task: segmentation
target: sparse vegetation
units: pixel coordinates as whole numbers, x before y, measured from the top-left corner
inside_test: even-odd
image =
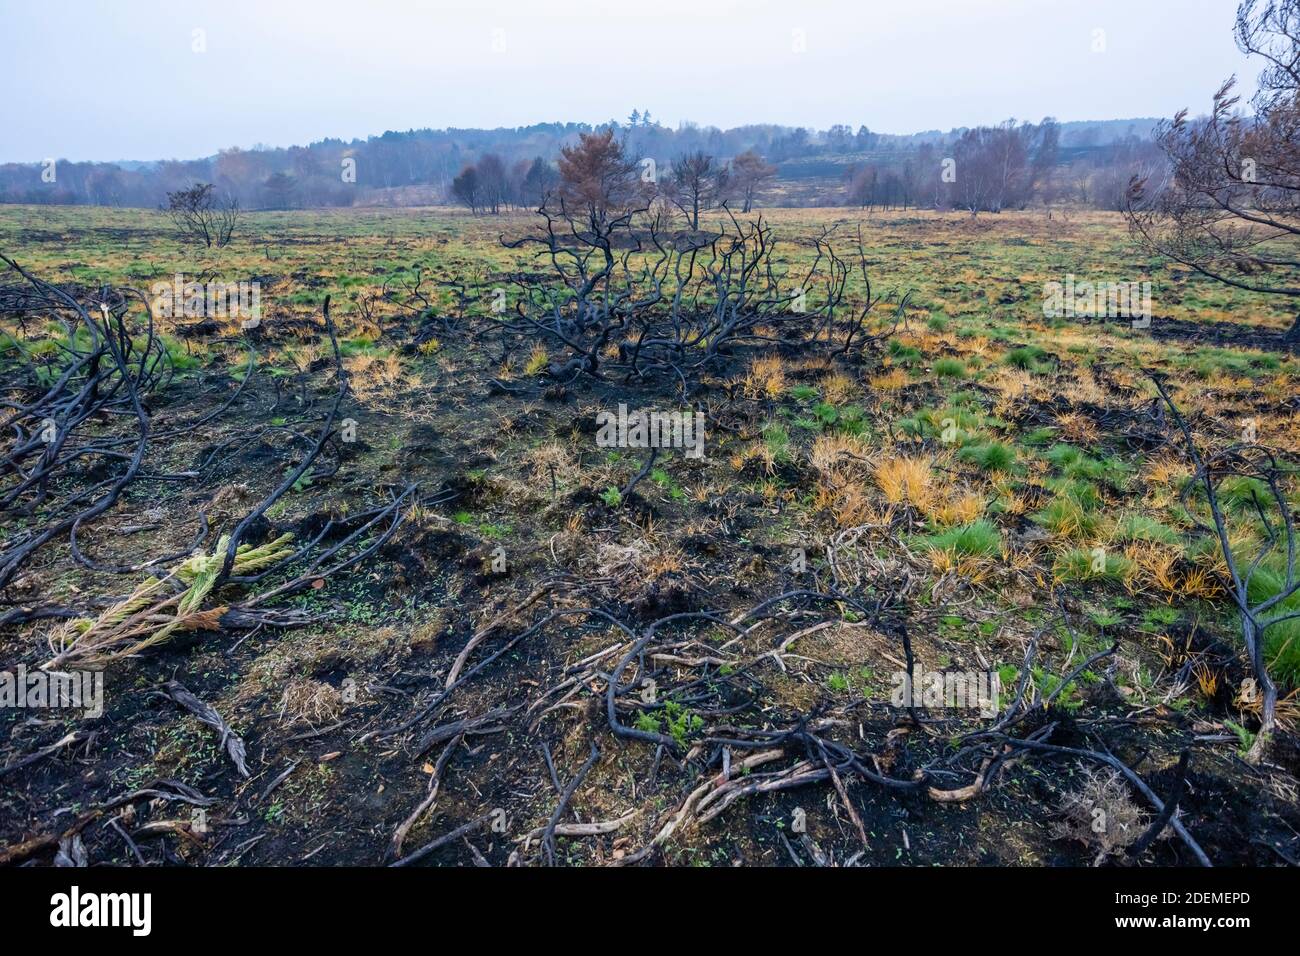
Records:
[[[26,668],[90,669],[109,676],[103,714],[0,707],[0,864],[383,864],[599,865],[674,864],[1268,865],[1300,859],[1295,728],[1300,716],[1300,363],[1289,291],[1272,289],[1291,237],[1227,233],[1205,197],[1242,197],[1290,225],[1293,166],[1264,169],[1284,182],[1263,195],[1219,161],[1248,145],[1279,159],[1296,133],[1275,94],[1296,84],[1276,70],[1256,129],[1218,96],[1208,123],[1178,117],[1151,140],[1109,142],[1104,160],[1055,121],[971,128],[910,140],[851,130],[666,130],[638,109],[625,124],[386,135],[363,146],[330,140],[292,154],[270,149],[224,156],[230,176],[170,191],[165,206],[0,204],[0,419],[0,653]],[[1052,313],[1039,292],[1069,276],[1128,276],[1156,277],[1159,307],[1147,317]],[[352,208],[333,208],[315,158],[381,163],[389,183]],[[1183,176],[1162,198],[1125,189],[1117,171],[1156,158],[1160,145]],[[189,183],[202,163],[129,169],[120,190]],[[392,194],[437,165],[441,192],[416,209]],[[230,284],[255,283],[259,314],[215,306]],[[1246,4],[1239,32],[1260,39],[1259,7]],[[957,179],[943,179],[940,147],[955,153]],[[213,834],[186,821],[193,807],[211,816]],[[256,169],[258,202],[239,205]]]

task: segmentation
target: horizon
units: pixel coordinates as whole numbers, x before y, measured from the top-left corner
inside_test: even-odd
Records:
[[[7,131],[0,162],[143,162],[210,157],[225,149],[286,148],[334,138],[349,142],[412,129],[515,129],[543,122],[606,124],[643,108],[669,129],[687,123],[723,129],[766,124],[824,130],[837,123],[902,136],[1051,116],[1064,124],[1167,117],[1183,107],[1200,113],[1222,80],[1235,74],[1244,100],[1254,90],[1254,70],[1230,36],[1235,0],[1158,1],[1131,10],[1119,0],[991,3],[921,0],[905,10],[868,11],[837,1],[815,11],[785,12],[771,2],[669,3],[652,16],[597,0],[548,0],[540,5],[394,2],[360,12],[344,1],[256,8],[247,0],[175,10],[155,0],[140,0],[91,11],[62,0],[36,7],[0,0],[8,35],[30,39],[60,30],[59,44],[22,43],[0,67],[0,77],[13,94],[0,105],[0,122]],[[594,69],[604,82],[582,82],[586,61],[558,60],[572,50],[601,52]],[[105,66],[98,52],[106,44],[119,44],[132,53]],[[841,98],[823,92],[855,84],[867,92]],[[555,111],[560,102],[572,117],[560,120],[529,119]],[[450,82],[459,95],[440,101],[437,92]],[[710,89],[709,103],[700,104],[700,84]],[[735,41],[718,47],[718,29]],[[985,61],[971,69],[970,50]],[[699,30],[680,28],[688,16]]]
[[[168,162],[199,162],[215,158],[222,151],[233,149],[252,152],[307,148],[326,141],[340,141],[346,144],[371,142],[391,133],[400,135],[427,130],[436,133],[447,133],[451,131],[509,132],[551,125],[584,125],[595,131],[605,128],[610,120],[593,123],[577,120],[549,120],[515,126],[483,127],[412,127],[404,129],[390,129],[357,137],[328,136],[306,143],[269,144],[257,143],[249,145],[237,144],[204,156],[120,157],[104,160],[75,160],[64,157],[54,157],[61,162],[86,162],[111,165],[120,163],[146,165]],[[1151,120],[1157,121],[1163,117],[1127,116],[1102,119],[1063,119],[1056,117],[1042,117],[1054,120],[1062,126],[1125,123],[1133,123]],[[946,129],[924,129],[902,132],[875,129],[866,124],[872,133],[885,136],[908,137],[935,134],[946,136],[973,127],[961,126]],[[768,123],[746,123],[737,127],[719,128],[724,133],[748,127],[773,126],[791,130],[799,127]],[[718,128],[686,120],[681,124],[666,128],[680,131],[690,124],[700,129]],[[40,160],[0,160],[0,164],[38,165]],[[825,129],[806,128],[812,133],[826,133]],[[619,121],[622,129],[631,129],[623,121]],[[1018,118],[1010,117],[1017,122],[1023,122]]]

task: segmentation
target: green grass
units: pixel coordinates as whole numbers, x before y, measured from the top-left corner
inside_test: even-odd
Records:
[[[1132,562],[1114,551],[1104,550],[1099,553],[1084,549],[1074,548],[1059,554],[1053,566],[1054,575],[1061,581],[1093,581],[1102,580],[1120,583],[1132,571]]]
[[[935,362],[933,368],[935,375],[940,378],[965,379],[969,373],[966,365],[963,361],[953,358],[944,358]]]
[[[1077,499],[1063,495],[1057,495],[1043,508],[1031,516],[1032,520],[1056,534],[1069,537],[1080,535],[1086,536],[1094,533],[1099,523],[1098,517],[1083,507]]]
[[[791,458],[791,439],[788,431],[782,424],[775,422],[770,422],[763,428],[763,440],[774,461],[781,463],[788,462]]]
[[[923,357],[921,351],[915,347],[905,345],[895,339],[891,339],[888,346],[888,352],[895,362],[901,364],[906,364],[920,361]]]
[[[1035,346],[1025,346],[1009,350],[1003,359],[1006,364],[1027,371],[1036,373],[1045,371],[1042,361],[1046,354],[1042,348]]]
[[[969,524],[955,527],[942,532],[922,537],[919,543],[928,550],[951,551],[959,555],[986,557],[994,556],[1000,553],[1002,541],[1000,532],[996,525],[984,518]]]
[[[963,447],[958,453],[959,460],[977,465],[981,470],[992,472],[1006,472],[1012,470],[1016,461],[1016,452],[1013,446],[999,442],[991,441],[986,443]]]
[[[1179,533],[1152,516],[1135,512],[1127,512],[1114,523],[1114,538],[1121,542],[1155,542],[1172,545],[1180,542],[1181,538]]]
[[[1300,617],[1267,626],[1264,633],[1265,655],[1274,678],[1290,687],[1300,686]],[[1282,567],[1264,567],[1257,568],[1249,583],[1248,598],[1254,607],[1274,597],[1282,591],[1285,579]],[[1264,620],[1300,613],[1300,591],[1270,609]]]
[[[986,426],[986,418],[980,410],[956,407],[955,402],[952,406],[936,409],[926,409],[898,420],[897,427],[905,435],[921,438],[936,439],[960,447],[968,442]]]
[[[1275,510],[1274,498],[1267,484],[1259,479],[1246,476],[1231,476],[1221,480],[1216,489],[1216,494],[1222,507],[1244,512],[1255,513],[1257,505],[1267,512],[1271,509]]]

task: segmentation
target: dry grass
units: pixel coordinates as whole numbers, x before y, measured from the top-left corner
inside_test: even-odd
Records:
[[[404,366],[400,357],[396,355],[376,355],[364,353],[344,359],[344,366],[348,373],[350,388],[357,397],[364,400],[393,395],[400,388],[410,388],[418,382],[418,375]]]
[[[986,504],[984,496],[968,488],[952,487],[941,493],[934,495],[926,511],[927,516],[943,526],[968,524],[978,518],[983,512]]]
[[[743,382],[744,393],[749,397],[756,399],[778,399],[785,390],[787,377],[785,364],[781,356],[771,355],[754,359]]]
[[[524,376],[533,376],[544,370],[549,365],[549,358],[547,350],[542,344],[538,343],[531,351],[524,365],[523,372]]]
[[[904,455],[885,459],[875,469],[874,478],[885,500],[891,504],[910,504],[922,510],[930,506],[935,494],[933,468],[929,459]]]
[[[1080,769],[1080,785],[1062,796],[1060,803],[1061,818],[1056,829],[1059,838],[1076,840],[1090,846],[1097,854],[1093,865],[1098,865],[1108,857],[1117,854],[1138,840],[1148,825],[1148,816],[1134,801],[1122,776],[1118,771],[1085,766]]]
[[[819,384],[824,400],[834,405],[842,405],[856,397],[857,387],[853,380],[841,373],[836,373],[824,377]]]
[[[317,726],[332,723],[338,719],[343,707],[342,693],[336,688],[323,682],[305,678],[298,678],[290,681],[282,693],[279,710],[281,722],[290,726],[304,724],[310,726]]]
[[[838,477],[843,472],[851,473],[868,466],[871,460],[870,449],[864,441],[856,436],[835,433],[818,436],[813,443],[809,460],[814,469],[824,476]]]
[[[870,379],[870,384],[873,390],[883,392],[902,390],[909,382],[909,377],[903,369],[893,369]]]

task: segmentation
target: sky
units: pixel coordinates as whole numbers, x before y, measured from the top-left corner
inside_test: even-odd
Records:
[[[1235,0],[656,0],[0,0],[0,161],[198,158],[228,147],[287,146],[332,137],[348,139],[413,128],[518,126],[553,121],[600,123],[642,109],[669,127],[687,121],[726,128],[759,121],[823,129],[838,122],[894,134],[1053,116],[1062,121],[1168,116],[1182,107],[1203,112],[1219,83],[1235,72],[1247,94],[1260,67],[1237,52],[1231,33]]]

